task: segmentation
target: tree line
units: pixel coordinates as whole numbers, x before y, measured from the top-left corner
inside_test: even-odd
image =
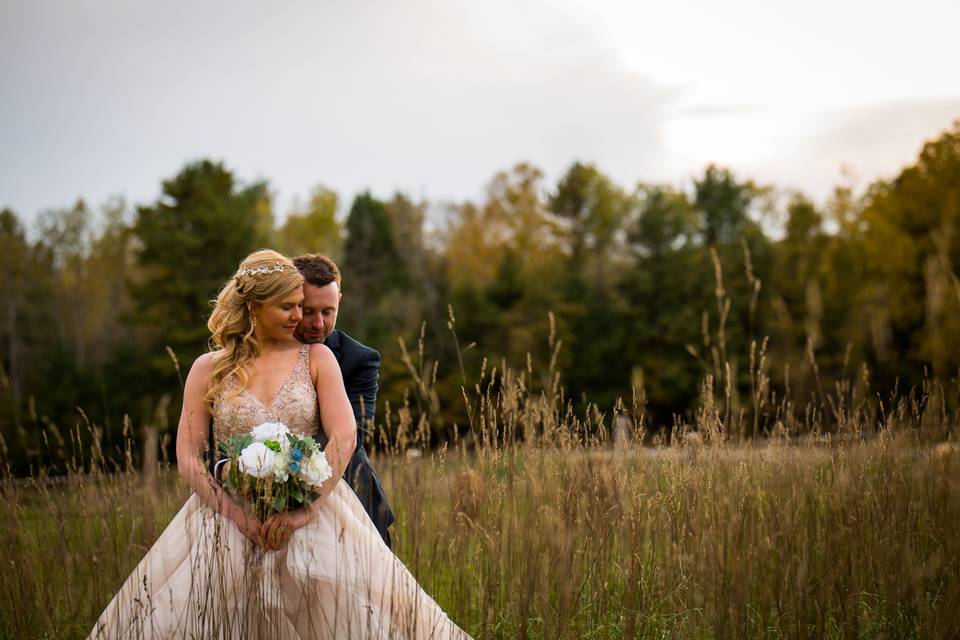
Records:
[[[479,202],[433,203],[398,193],[386,199],[362,192],[346,206],[335,191],[320,186],[279,224],[267,182],[245,183],[220,161],[192,162],[164,182],[156,202],[131,207],[118,198],[94,210],[86,202],[43,212],[29,233],[13,210],[0,211],[0,260],[3,309],[0,318],[0,454],[18,472],[98,431],[113,452],[132,426],[154,424],[170,436],[179,406],[180,381],[194,358],[205,350],[210,301],[244,255],[266,245],[285,253],[324,252],[342,266],[344,294],[338,327],[383,353],[380,405],[417,411],[425,390],[413,378],[430,377],[431,429],[439,441],[467,423],[462,395],[483,368],[528,371],[524,384],[553,389],[548,371],[555,371],[572,410],[609,412],[642,401],[647,429],[665,429],[696,412],[705,375],[726,383],[726,394],[749,395],[761,358],[773,390],[799,407],[842,383],[878,397],[960,374],[960,123],[924,145],[914,163],[859,194],[840,186],[824,204],[737,176],[727,168],[710,165],[688,184],[619,186],[596,166],[574,162],[555,184],[546,184],[541,170],[525,163],[494,175]],[[417,365],[418,346],[422,339],[424,366]]]

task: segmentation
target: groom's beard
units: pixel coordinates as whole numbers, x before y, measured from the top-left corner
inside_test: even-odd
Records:
[[[302,343],[306,344],[323,343],[328,334],[322,331],[299,330],[299,326],[295,333],[295,337]]]

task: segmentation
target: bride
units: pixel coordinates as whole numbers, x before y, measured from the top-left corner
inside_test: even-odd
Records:
[[[272,250],[260,250],[247,257],[219,294],[208,324],[215,350],[196,359],[186,380],[177,437],[178,468],[193,493],[99,617],[90,637],[99,638],[468,638],[423,590],[399,559],[387,548],[353,491],[340,478],[355,448],[355,422],[334,355],[323,344],[301,345],[293,336],[301,316],[302,278],[290,260]],[[265,421],[283,421],[295,435],[316,435],[321,427],[328,441],[325,451],[334,475],[322,484],[321,497],[308,507],[258,520],[244,504],[213,479],[203,459],[211,431],[218,442],[246,433]]]

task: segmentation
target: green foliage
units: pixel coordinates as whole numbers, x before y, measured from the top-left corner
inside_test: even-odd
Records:
[[[701,215],[700,232],[704,241],[708,245],[737,242],[751,224],[748,214],[751,204],[763,192],[751,183],[739,183],[730,171],[710,164],[701,179],[694,182],[694,202]]]
[[[701,313],[708,308],[703,295],[703,283],[713,281],[709,274],[703,271],[703,249],[696,245],[697,221],[696,212],[686,193],[662,186],[641,187],[638,195],[639,207],[626,228],[632,262],[622,275],[618,292],[624,303],[623,322],[628,329],[621,347],[622,351],[631,354],[631,384],[644,387],[649,410],[656,423],[667,423],[672,413],[682,412],[691,405],[696,394],[697,381],[703,374],[697,361],[686,354],[687,346],[701,343]]]
[[[406,286],[409,281],[398,253],[390,217],[384,203],[366,192],[355,197],[346,221],[346,238],[344,244],[342,269],[344,298],[341,304],[345,317],[349,318],[355,334],[361,339],[383,345],[390,339],[389,315],[369,312],[382,300],[383,293]]]
[[[870,272],[869,282],[876,293],[870,302],[871,312],[884,320],[891,339],[889,366],[891,370],[917,372],[929,365],[938,376],[952,376],[960,370],[960,292],[956,272],[960,259],[960,125],[958,128],[924,145],[916,165],[906,168],[894,181],[875,184],[869,194],[862,215],[864,253]]]
[[[136,306],[135,322],[149,332],[143,364],[159,379],[171,380],[172,368],[163,348],[170,345],[181,362],[189,362],[204,349],[208,333],[204,325],[211,301],[245,255],[257,248],[262,239],[258,233],[269,199],[266,185],[259,183],[244,187],[238,185],[231,172],[219,163],[201,161],[187,166],[173,178],[164,181],[162,195],[154,205],[138,207],[133,232],[137,240],[138,276],[131,279],[130,287]]]
[[[305,211],[291,213],[277,233],[278,243],[276,249],[285,255],[294,256],[305,253],[322,253],[338,261],[340,254],[343,230],[336,216],[339,204],[339,198],[335,192],[324,187],[319,187],[314,190]]]
[[[604,259],[616,240],[617,232],[621,229],[633,203],[625,195],[611,180],[591,165],[583,165],[578,162],[574,164],[560,180],[555,193],[550,196],[548,204],[550,211],[568,223],[567,240],[573,269],[582,270],[582,263],[589,255],[599,259]]]
[[[399,262],[390,218],[383,202],[373,197],[368,191],[354,198],[346,223],[347,236],[344,247],[344,272],[350,274],[349,281],[353,281],[353,285],[362,290],[370,286],[394,286],[402,282],[404,275],[402,271],[398,272],[397,267]]]
[[[79,406],[103,429],[108,452],[117,453],[126,414],[137,424],[172,425],[180,384],[167,345],[183,369],[206,348],[208,304],[245,254],[269,242],[289,253],[320,251],[339,258],[344,278],[339,327],[378,349],[383,357],[378,415],[387,407],[429,417],[435,444],[465,430],[470,418],[461,393],[477,382],[467,372],[486,366],[539,369],[553,362],[573,411],[610,413],[615,406],[644,406],[650,431],[667,430],[705,409],[701,388],[709,376],[712,392],[729,412],[739,411],[763,377],[784,401],[800,405],[844,383],[847,395],[882,395],[920,385],[926,372],[946,381],[960,372],[960,124],[924,145],[915,163],[860,195],[840,187],[826,203],[814,203],[799,193],[780,200],[776,191],[712,165],[688,185],[640,185],[628,192],[593,165],[576,162],[551,186],[538,168],[522,163],[492,176],[481,199],[441,207],[396,193],[387,201],[365,192],[354,197],[343,225],[337,218],[339,195],[321,186],[276,229],[266,184],[242,185],[221,163],[192,162],[167,181],[157,202],[131,210],[118,200],[95,212],[84,203],[43,213],[32,236],[9,209],[0,213],[0,295],[0,444],[19,473],[43,461],[58,446],[40,441],[40,429],[50,424],[66,432],[80,420]],[[549,375],[525,382],[549,393],[557,381]],[[410,385],[411,367],[420,380]]]
[[[0,327],[0,340],[4,344],[2,375],[4,417],[19,423],[25,383],[29,384],[30,372],[23,369],[30,364],[24,362],[24,345],[32,342],[29,335],[24,336],[23,332],[38,326],[38,321],[46,319],[36,313],[44,311],[42,306],[31,306],[29,302],[32,287],[27,286],[27,273],[33,273],[31,280],[38,284],[43,283],[46,270],[28,242],[23,228],[15,214],[7,208],[0,212],[0,268],[7,277],[0,278],[0,300],[2,316]],[[42,339],[42,335],[33,335],[35,341]]]

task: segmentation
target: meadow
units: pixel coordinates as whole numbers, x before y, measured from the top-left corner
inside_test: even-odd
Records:
[[[594,410],[577,415],[559,393],[533,390],[526,374],[492,372],[465,397],[472,419],[467,436],[431,451],[427,415],[414,420],[409,407],[385,411],[383,426],[393,429],[390,446],[375,447],[374,458],[398,517],[393,533],[396,552],[456,622],[479,638],[956,638],[960,631],[960,451],[954,443],[957,424],[949,390],[935,383],[893,402],[833,404],[832,421],[809,407],[800,414],[815,427],[801,433],[785,412],[772,415],[778,426],[769,437],[741,441],[727,424],[723,402],[704,397],[694,424],[677,423],[670,432],[613,434],[614,419]],[[130,456],[112,465],[96,447],[80,456],[84,424],[65,436],[64,450],[76,452],[69,474],[53,479],[43,474],[0,484],[5,568],[0,573],[0,638],[83,638],[115,591],[189,495],[173,469],[161,462],[157,474],[137,471]],[[630,424],[642,426],[642,406],[629,412]]]

